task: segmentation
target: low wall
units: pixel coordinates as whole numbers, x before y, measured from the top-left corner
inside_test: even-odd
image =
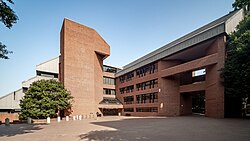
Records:
[[[5,123],[5,119],[8,118],[9,118],[9,119],[11,123],[16,120],[19,120],[19,116],[18,113],[0,113],[0,121],[1,123]]]

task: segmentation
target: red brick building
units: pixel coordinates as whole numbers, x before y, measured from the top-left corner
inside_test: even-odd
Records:
[[[59,66],[59,79],[64,85],[71,93],[74,98],[74,102],[71,111],[73,115],[89,115],[99,113],[109,108],[114,109],[122,108],[121,103],[112,103],[108,102],[103,104],[102,101],[108,99],[105,97],[108,97],[110,101],[117,100],[113,97],[107,94],[103,94],[104,89],[115,89],[114,85],[108,84],[103,84],[104,80],[104,75],[106,79],[107,78],[114,79],[114,73],[117,71],[103,71],[103,60],[110,55],[110,47],[100,35],[93,29],[70,20],[64,19],[63,25],[61,30],[60,47],[60,53],[61,51]]]
[[[141,116],[149,116],[153,115],[160,116],[175,116],[191,114],[198,107],[194,106],[197,102],[201,102],[203,106],[205,115],[209,117],[224,118],[224,89],[220,75],[220,69],[223,68],[225,59],[225,45],[228,34],[235,30],[236,26],[243,17],[243,10],[234,12],[230,13],[168,44],[140,58],[125,66],[119,71],[111,74],[103,71],[103,60],[110,55],[110,47],[95,30],[66,19],[65,18],[61,32],[60,79],[68,90],[69,89],[74,97],[75,102],[72,109],[74,114],[86,114],[98,112],[108,115],[114,113],[116,114],[120,112],[124,115]],[[112,78],[116,78],[116,87],[103,84],[104,77]],[[103,95],[107,89],[116,90],[116,96],[111,96]],[[194,99],[197,95],[204,99]],[[200,70],[205,71],[199,74]]]

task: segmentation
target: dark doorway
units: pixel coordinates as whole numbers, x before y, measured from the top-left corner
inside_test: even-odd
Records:
[[[192,95],[192,113],[203,114],[205,114],[205,91],[199,91],[197,92],[193,92]]]
[[[103,115],[106,116],[117,116],[118,114],[118,109],[103,109]]]

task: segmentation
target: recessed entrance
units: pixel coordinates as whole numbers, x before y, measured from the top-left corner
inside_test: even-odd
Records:
[[[181,115],[189,115],[193,114],[204,115],[205,113],[205,91],[197,91],[195,92],[191,92],[181,93]]]
[[[204,116],[205,112],[205,91],[200,91],[198,92],[194,92],[192,95],[192,113],[195,114],[201,114],[199,115],[203,114]]]
[[[117,116],[119,111],[117,110],[119,109],[103,109],[103,115],[106,116]]]

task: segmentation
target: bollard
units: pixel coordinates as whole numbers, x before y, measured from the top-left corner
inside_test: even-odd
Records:
[[[73,116],[73,120],[76,120],[76,118],[77,117]]]
[[[66,121],[69,121],[69,116],[66,116]]]
[[[6,118],[5,121],[5,126],[10,126],[10,122],[9,118]]]
[[[29,117],[28,116],[27,123],[30,124],[32,123],[32,119]]]
[[[60,116],[59,117],[58,115],[57,120],[59,123],[61,119],[60,120]]]
[[[77,116],[76,114],[76,120],[80,119],[79,118],[78,114]]]
[[[121,113],[119,111],[118,116],[121,116]]]
[[[79,118],[79,120],[82,120],[82,115],[80,115]]]
[[[47,117],[47,124],[51,123],[50,122],[50,117]]]

